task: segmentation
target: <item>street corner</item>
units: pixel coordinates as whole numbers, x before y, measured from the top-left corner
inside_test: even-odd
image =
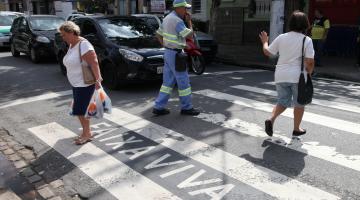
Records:
[[[73,196],[66,195],[65,187],[64,183],[60,177],[56,177],[48,178],[52,172],[45,167],[41,167],[49,165],[44,160],[40,161],[38,156],[34,152],[32,147],[21,145],[5,128],[0,128],[0,158],[1,162],[0,167],[0,199],[9,199],[14,200],[18,199],[33,200],[37,199],[56,200],[76,200],[81,198],[76,194],[71,195]]]

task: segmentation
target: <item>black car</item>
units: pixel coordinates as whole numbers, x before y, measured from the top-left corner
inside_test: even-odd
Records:
[[[81,36],[87,39],[94,47],[97,54],[101,71],[104,81],[104,85],[109,88],[114,89],[121,85],[130,81],[147,80],[161,80],[164,63],[163,57],[164,49],[155,36],[155,31],[152,27],[148,25],[142,20],[134,17],[124,16],[85,16],[83,17],[78,17],[72,20],[81,28]],[[63,58],[67,51],[67,46],[62,40],[58,33],[55,40],[55,47],[57,50],[57,56],[62,72],[65,73],[65,68],[62,62]]]
[[[44,57],[54,56],[53,40],[58,27],[65,21],[60,17],[52,15],[30,15],[28,16],[22,16],[15,19],[12,25],[11,30],[12,34],[10,40],[11,52],[14,57],[19,56],[21,52],[28,54],[33,62],[36,63],[40,61]]]

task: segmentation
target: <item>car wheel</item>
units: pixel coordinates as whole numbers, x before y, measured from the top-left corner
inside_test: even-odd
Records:
[[[63,63],[64,53],[62,53],[60,52],[57,57],[59,64],[61,72],[65,77],[67,73],[67,71],[65,65]]]
[[[108,63],[106,64],[105,64],[103,72],[102,71],[103,77],[103,82],[106,87],[110,89],[118,89],[120,86],[121,81],[118,79],[120,78],[117,67],[114,64]]]
[[[32,62],[35,63],[39,63],[40,59],[36,52],[36,50],[32,47],[31,46],[30,53],[30,57]]]
[[[15,49],[15,45],[12,43],[11,42],[11,47],[10,45],[12,56],[15,57],[19,57],[20,56],[20,52]]]

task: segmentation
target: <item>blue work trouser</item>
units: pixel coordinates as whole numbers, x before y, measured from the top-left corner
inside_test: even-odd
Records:
[[[178,88],[179,96],[181,103],[181,110],[187,110],[192,108],[191,97],[191,88],[188,74],[187,70],[183,71],[184,72],[179,72],[175,70],[175,65],[176,51],[168,49],[166,49],[164,55],[164,61],[165,63],[163,71],[163,83],[160,89],[159,94],[155,102],[155,109],[163,109],[166,105],[171,94],[171,92],[174,87],[176,82]]]

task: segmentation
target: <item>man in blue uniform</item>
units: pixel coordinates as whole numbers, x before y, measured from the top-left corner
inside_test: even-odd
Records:
[[[186,63],[179,67],[179,64],[182,56],[183,50],[186,46],[186,37],[192,37],[193,32],[192,27],[191,17],[186,9],[192,6],[184,0],[174,0],[173,3],[174,11],[173,11],[165,17],[162,24],[157,32],[157,35],[159,40],[165,48],[164,59],[165,63],[163,73],[163,82],[158,96],[155,102],[153,113],[156,115],[165,115],[170,113],[169,109],[165,108],[175,84],[177,85],[179,96],[181,103],[181,114],[186,115],[198,115],[199,111],[193,108],[191,101],[191,88],[188,73],[186,69]],[[187,26],[184,24],[187,23]]]

